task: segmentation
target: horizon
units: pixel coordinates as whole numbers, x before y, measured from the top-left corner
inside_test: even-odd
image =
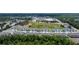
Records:
[[[0,16],[79,16],[79,13],[0,13]]]

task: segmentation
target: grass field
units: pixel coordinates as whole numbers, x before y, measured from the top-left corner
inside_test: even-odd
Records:
[[[39,29],[43,28],[54,29],[52,28],[57,29],[63,29],[64,27],[62,24],[58,23],[52,23],[40,22],[30,22],[31,25],[28,27],[33,28],[39,28]]]

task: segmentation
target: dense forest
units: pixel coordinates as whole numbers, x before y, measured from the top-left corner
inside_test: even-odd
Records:
[[[46,18],[46,16],[53,17],[66,16],[66,17],[71,16],[79,16],[79,13],[0,13],[0,21],[9,20],[11,20],[10,17],[18,17],[22,18],[20,17],[31,16],[37,16],[40,17],[38,16],[43,17],[45,16]]]
[[[9,36],[0,36],[0,44],[3,45],[71,45],[76,44],[70,40],[69,37],[64,36],[50,35],[11,35]]]

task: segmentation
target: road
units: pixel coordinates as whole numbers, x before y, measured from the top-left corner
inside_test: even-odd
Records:
[[[79,43],[79,38],[72,38],[69,40],[71,40],[76,43]]]
[[[61,20],[56,19],[56,21],[60,22],[58,23],[64,23],[60,21]]]

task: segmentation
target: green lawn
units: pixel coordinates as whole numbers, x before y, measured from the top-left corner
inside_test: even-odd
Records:
[[[65,27],[61,24],[57,23],[52,23],[40,22],[29,22],[33,25],[30,26],[30,28],[44,28],[53,29],[54,27],[54,29],[58,28],[59,29],[63,29]]]

